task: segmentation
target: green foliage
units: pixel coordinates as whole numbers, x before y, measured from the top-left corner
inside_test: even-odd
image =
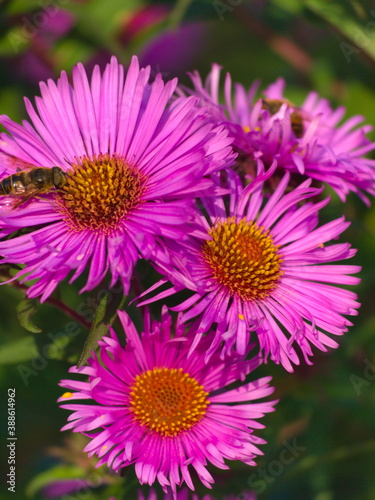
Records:
[[[58,465],[47,470],[41,473],[34,477],[27,487],[25,491],[27,496],[32,498],[37,493],[42,489],[48,485],[54,482],[59,480],[76,479],[82,478],[85,474],[84,468],[72,465]]]
[[[39,0],[14,0],[10,2],[7,2],[6,9],[7,13],[11,15],[25,15],[30,12],[40,9],[40,5],[41,5]]]
[[[0,345],[0,364],[13,364],[32,359],[37,356],[38,352],[34,336],[29,335],[17,340],[13,341]]]
[[[108,301],[108,294],[104,294],[96,310],[92,326],[86,341],[82,352],[77,365],[79,367],[83,366],[89,357],[91,352],[96,350],[98,345],[98,341],[107,333],[108,329],[107,325],[103,322],[106,312],[107,305]]]
[[[24,299],[18,305],[16,309],[19,320],[21,325],[27,330],[33,333],[40,333],[42,330],[34,325],[32,321],[31,322],[31,317],[35,314],[38,308],[38,303],[36,300]]]

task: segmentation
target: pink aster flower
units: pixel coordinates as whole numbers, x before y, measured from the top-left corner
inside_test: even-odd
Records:
[[[145,330],[140,336],[125,312],[118,312],[128,342],[122,348],[114,331],[110,329],[110,337],[104,337],[100,342],[100,353],[89,358],[89,367],[69,369],[73,373],[88,376],[88,381],[62,380],[60,386],[76,392],[65,393],[59,400],[64,408],[72,411],[68,423],[62,430],[71,429],[89,436],[92,440],[85,449],[91,456],[95,454],[100,458],[98,465],[106,464],[116,471],[135,463],[135,472],[140,482],[151,485],[157,480],[165,490],[170,487],[175,498],[176,486],[186,483],[189,488],[194,489],[189,469],[193,467],[204,485],[210,488],[214,480],[206,468],[208,462],[222,469],[228,468],[223,459],[240,460],[249,465],[255,465],[254,457],[261,453],[257,446],[265,441],[253,435],[253,429],[264,428],[257,419],[273,409],[275,402],[262,402],[254,401],[272,394],[273,388],[268,385],[270,376],[229,389],[226,387],[248,374],[259,364],[259,359],[247,360],[237,355],[223,362],[218,355],[212,355],[209,366],[202,362],[208,344],[203,340],[191,356],[187,356],[192,342],[184,335],[185,325],[178,320],[173,338],[171,330],[171,318],[164,308],[161,323],[145,321]]]
[[[134,264],[141,257],[148,259],[160,252],[160,238],[180,238],[184,233],[193,197],[213,190],[208,174],[223,168],[232,162],[233,154],[227,134],[223,127],[212,124],[204,110],[198,106],[196,97],[171,99],[177,84],[176,79],[165,83],[159,75],[149,84],[150,67],[140,69],[135,56],[125,77],[123,68],[113,57],[102,75],[96,66],[90,82],[81,63],[73,69],[72,87],[64,71],[56,84],[50,80],[41,84],[41,97],[36,98],[37,112],[27,99],[26,107],[32,123],[17,124],[4,115],[0,116],[0,122],[12,135],[0,134],[0,180],[17,172],[17,168],[25,169],[25,162],[40,167],[57,167],[64,180],[36,189],[35,183],[29,200],[15,208],[13,201],[18,198],[13,190],[8,197],[0,189],[0,226],[5,236],[15,233],[14,237],[0,242],[0,255],[3,263],[23,264],[25,268],[15,277],[25,280],[37,280],[29,290],[29,297],[41,296],[41,301],[49,296],[60,281],[73,271],[70,283],[88,268],[88,278],[84,290],[90,290],[99,284],[109,270],[112,276],[111,286],[120,279],[127,294]],[[18,234],[21,228],[29,228],[28,234]]]
[[[197,212],[196,231],[181,242],[174,242],[170,249],[173,267],[160,265],[159,269],[172,282],[173,286],[146,300],[143,305],[185,289],[193,290],[194,294],[174,309],[183,313],[183,322],[195,318],[196,341],[192,345],[193,350],[200,338],[216,324],[216,332],[206,356],[207,359],[224,341],[223,352],[229,353],[234,346],[239,353],[246,354],[252,330],[257,333],[260,348],[266,362],[269,356],[275,363],[280,363],[289,371],[293,371],[292,364],[300,364],[299,353],[310,364],[309,357],[313,354],[311,344],[322,351],[339,346],[330,336],[342,335],[351,323],[343,315],[355,315],[359,304],[354,293],[339,286],[357,284],[359,279],[350,275],[359,272],[360,267],[335,263],[353,257],[356,251],[346,243],[326,244],[340,235],[350,225],[342,217],[318,228],[318,211],[328,203],[328,199],[315,204],[308,200],[322,191],[311,187],[309,179],[294,190],[285,194],[290,175],[286,173],[276,189],[266,202],[262,192],[264,183],[272,173],[273,168],[266,174],[260,173],[255,182],[243,188],[236,174],[229,175],[231,193],[230,200],[220,197],[213,200],[202,200],[207,216]],[[150,292],[167,281],[162,280],[144,293]]]
[[[217,122],[227,124],[239,154],[236,168],[246,176],[252,179],[260,161],[267,168],[276,160],[278,169],[276,173],[278,178],[286,170],[293,174],[295,184],[307,177],[330,185],[344,202],[349,191],[355,192],[366,204],[370,202],[364,193],[375,194],[375,160],[365,158],[366,154],[375,149],[375,144],[365,136],[373,127],[362,124],[364,117],[357,115],[342,123],[345,112],[344,106],[333,110],[327,100],[320,98],[316,92],[310,92],[301,107],[294,106],[283,96],[285,81],[281,77],[264,91],[265,98],[256,100],[255,95],[260,82],[255,82],[247,92],[241,84],[236,84],[233,93],[230,74],[226,75],[224,90],[225,102],[222,106],[219,100],[220,76],[221,67],[214,64],[204,84],[197,72],[191,75],[195,93],[201,97],[204,104],[210,106],[212,115]]]

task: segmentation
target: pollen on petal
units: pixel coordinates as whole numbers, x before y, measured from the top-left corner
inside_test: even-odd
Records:
[[[70,392],[66,392],[60,397],[65,398],[69,398],[73,396],[74,395]]]

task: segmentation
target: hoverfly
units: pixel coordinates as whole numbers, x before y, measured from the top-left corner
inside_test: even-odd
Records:
[[[50,192],[51,189],[58,189],[64,186],[67,178],[66,174],[60,167],[54,166],[50,168],[46,167],[39,167],[22,161],[12,157],[13,162],[19,165],[23,165],[26,169],[22,170],[20,169],[15,173],[6,177],[0,181],[0,196],[9,196],[19,198],[13,208],[17,207],[33,197]]]
[[[266,110],[272,115],[276,114],[280,109],[283,104],[287,104],[292,110],[292,112],[290,115],[291,126],[294,133],[297,138],[301,138],[304,133],[304,129],[303,118],[298,108],[294,107],[290,102],[286,100],[276,99],[262,99],[262,109]]]

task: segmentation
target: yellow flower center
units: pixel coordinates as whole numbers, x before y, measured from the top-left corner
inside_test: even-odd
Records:
[[[68,171],[65,185],[57,191],[56,202],[58,210],[62,213],[65,220],[72,230],[79,231],[86,229],[105,234],[109,234],[116,229],[129,212],[140,203],[140,199],[145,187],[146,177],[140,173],[138,169],[129,165],[120,157],[105,154],[89,158],[85,157],[81,158],[79,163],[73,164],[72,168]]]
[[[164,437],[173,437],[191,428],[205,416],[207,407],[209,403],[207,399],[208,394],[196,379],[191,377],[181,369],[172,369],[163,367],[150,370],[136,376],[135,381],[131,389],[130,400],[130,409],[135,419],[142,425]]]
[[[269,234],[269,230],[265,231],[263,227],[259,227],[252,221],[247,221],[245,217],[237,223],[234,216],[216,224],[210,231],[211,239],[206,241],[203,245],[202,250],[204,258],[211,269],[214,278],[229,290],[232,295],[238,295],[242,300],[248,301],[267,298],[275,288],[282,273],[281,266],[282,258],[278,253],[278,249]]]

